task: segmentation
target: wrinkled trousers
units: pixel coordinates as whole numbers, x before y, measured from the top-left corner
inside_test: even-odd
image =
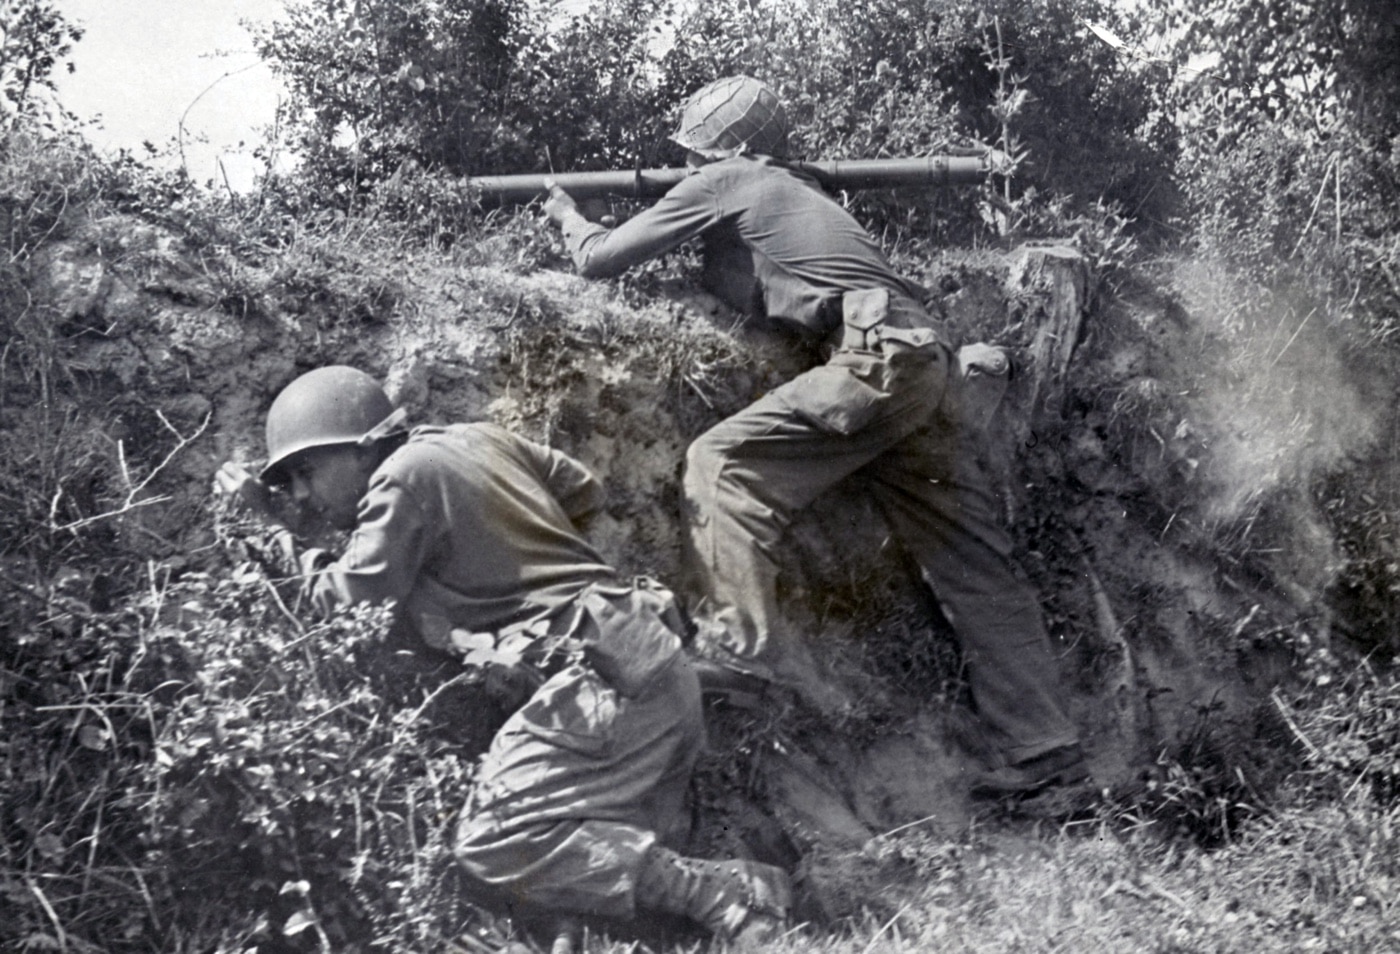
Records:
[[[735,664],[782,682],[785,654],[805,652],[783,621],[775,593],[778,547],[794,515],[840,481],[857,474],[864,480],[896,537],[916,561],[956,633],[969,674],[972,696],[984,722],[1000,735],[1004,756],[1013,764],[1075,741],[1078,735],[1060,705],[1055,666],[1035,595],[1017,576],[1010,558],[1011,540],[998,524],[996,503],[975,452],[975,433],[955,419],[957,401],[943,401],[950,377],[950,354],[941,346],[920,360],[877,343],[872,350],[842,348],[826,363],[795,378],[700,436],[688,450],[684,487],[692,519],[688,544],[691,569],[709,605],[699,612],[701,652],[718,650]]]
[[[473,795],[456,833],[455,856],[466,872],[512,904],[540,910],[629,919],[635,912],[634,889],[644,854],[651,845],[685,836],[685,799],[693,767],[705,738],[698,681],[689,661],[678,652],[636,697],[623,696],[587,664],[573,665],[551,677],[500,729],[482,762]]]

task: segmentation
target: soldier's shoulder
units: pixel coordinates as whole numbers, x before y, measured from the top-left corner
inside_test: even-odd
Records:
[[[501,428],[484,422],[474,422],[444,425],[425,425],[414,428],[402,446],[386,461],[386,465],[401,472],[437,468],[449,463],[457,455],[484,444],[498,442],[497,432],[503,432]]]
[[[464,481],[473,483],[485,472],[492,470],[508,455],[510,433],[492,423],[476,423],[424,426],[413,429],[406,442],[387,458],[376,473],[376,479],[403,487],[421,495],[432,495],[445,486],[461,487]]]

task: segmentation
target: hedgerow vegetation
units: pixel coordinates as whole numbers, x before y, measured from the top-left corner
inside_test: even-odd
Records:
[[[448,837],[496,713],[455,665],[406,664],[381,612],[311,624],[300,616],[284,569],[253,527],[207,494],[218,411],[161,376],[176,364],[142,353],[95,370],[83,355],[122,351],[133,328],[162,330],[176,354],[196,331],[143,312],[85,308],[98,289],[48,287],[71,242],[102,254],[117,285],[237,319],[250,336],[296,323],[302,361],[350,355],[363,329],[402,317],[404,261],[442,255],[455,268],[495,265],[525,274],[563,260],[531,215],[483,211],[463,175],[666,165],[674,104],[699,84],[736,70],[765,77],[792,106],[794,153],[809,158],[899,156],[992,146],[1009,156],[1014,173],[962,193],[846,197],[903,263],[931,259],[944,243],[997,248],[1044,236],[1076,243],[1098,266],[1104,302],[1145,286],[1215,323],[1186,359],[1235,387],[1221,418],[1242,423],[1207,447],[1189,429],[1183,401],[1154,381],[1076,398],[1104,421],[1099,437],[1126,457],[1191,443],[1159,485],[1124,492],[1125,508],[1160,509],[1160,537],[1307,612],[1249,634],[1287,641],[1297,668],[1269,694],[1256,752],[1222,747],[1207,729],[1164,748],[1140,778],[1013,842],[1002,818],[984,819],[952,840],[905,829],[830,864],[845,873],[849,918],[776,945],[776,951],[1384,950],[1400,946],[1394,899],[1400,872],[1400,679],[1400,549],[1394,389],[1400,286],[1400,25],[1388,0],[1151,0],[1132,9],[1096,0],[731,0],[675,5],[607,0],[565,21],[534,0],[289,0],[287,20],[259,30],[258,48],[291,91],[278,129],[301,163],[243,196],[223,196],[133,158],[97,156],[52,99],[52,73],[82,34],[47,0],[19,0],[0,11],[0,591],[0,948],[21,951],[477,951],[502,949],[515,927],[475,906],[449,865]],[[1365,382],[1373,417],[1355,442],[1304,427],[1290,401],[1256,384],[1258,369],[1309,372],[1300,355],[1322,341],[1336,354],[1335,375]],[[1278,554],[1318,545],[1282,515],[1299,499],[1321,516],[1326,586],[1299,595]],[[689,401],[714,353],[667,357]],[[544,312],[540,300],[480,293],[480,312]],[[645,299],[662,279],[652,272],[625,283],[623,294]],[[1045,499],[1088,493],[1066,477]],[[1174,504],[1201,521],[1183,534]],[[1300,392],[1325,403],[1327,381]]]

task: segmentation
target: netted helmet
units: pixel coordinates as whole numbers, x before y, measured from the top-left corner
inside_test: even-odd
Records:
[[[743,153],[758,153],[782,158],[787,150],[788,122],[782,103],[770,88],[752,77],[738,75],[717,80],[694,93],[684,104],[678,128],[671,139],[683,147],[711,158],[725,158]]]
[[[310,448],[339,444],[357,444],[377,437],[392,420],[395,424],[402,416],[393,407],[383,388],[367,374],[349,366],[329,366],[303,374],[282,390],[274,401],[266,419],[266,441],[269,461],[260,475],[265,482],[276,484],[287,481],[286,464],[292,456]]]

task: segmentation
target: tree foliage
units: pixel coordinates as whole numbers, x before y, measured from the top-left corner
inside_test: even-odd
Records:
[[[637,134],[658,106],[642,78],[650,5],[637,0],[617,0],[551,32],[541,29],[549,15],[547,5],[531,0],[333,0],[329,3],[289,3],[287,19],[259,31],[258,51],[287,82],[291,95],[286,114],[296,148],[313,180],[347,196],[387,181],[402,168],[419,168],[462,175],[546,168],[601,168],[631,161]]]
[[[1173,52],[1179,65],[1208,56],[1214,64],[1178,89],[1175,112],[1183,146],[1178,175],[1185,188],[1189,240],[1197,247],[1217,253],[1271,286],[1291,284],[1304,291],[1330,320],[1359,319],[1378,340],[1394,337],[1394,307],[1400,303],[1400,8],[1383,0],[1220,0],[1187,4],[1161,0],[1156,9],[1163,29],[1180,37]]]
[[[288,21],[263,30],[258,48],[293,90],[287,119],[309,175],[347,196],[389,180],[403,165],[458,174],[620,168],[675,162],[680,157],[666,141],[684,96],[719,76],[745,71],[774,85],[790,106],[796,151],[810,158],[924,155],[976,143],[994,144],[1012,123],[1029,154],[1018,179],[1022,187],[1074,195],[1088,204],[1103,198],[1136,212],[1171,192],[1163,186],[1172,159],[1171,136],[1159,106],[1164,72],[1137,68],[1097,40],[1085,24],[1102,21],[1129,30],[1114,6],[1097,0],[973,3],[963,0],[860,0],[839,6],[831,0],[724,0],[698,5],[608,0],[567,21],[554,21],[547,5],[529,0],[337,0],[293,3]]]
[[[1329,117],[1341,117],[1358,132],[1380,142],[1400,132],[1400,10],[1388,0],[1212,0],[1184,3],[1179,0],[1154,0],[1165,31],[1179,37],[1176,50],[1182,62],[1194,54],[1213,54],[1218,58],[1209,70],[1212,82],[1207,85],[1226,137],[1263,122],[1324,124]]]
[[[1093,22],[1133,31],[1114,5],[1092,0],[1038,0],[1028,3],[951,0],[806,0],[802,2],[728,0],[703,6],[678,32],[677,49],[663,61],[670,88],[740,70],[768,78],[793,106],[796,147],[810,157],[922,155],[969,143],[997,143],[1005,120],[1013,125],[1027,155],[1017,174],[1022,187],[1069,194],[1086,204],[1102,198],[1136,212],[1164,185],[1172,159],[1171,131],[1160,111],[1164,72],[1138,68],[1098,41],[1086,24]],[[1012,100],[999,99],[999,60],[1014,87]]]
[[[6,111],[17,115],[32,114],[38,108],[40,91],[54,92],[53,71],[84,33],[81,29],[69,23],[55,5],[45,0],[8,0],[0,6],[0,93]]]

